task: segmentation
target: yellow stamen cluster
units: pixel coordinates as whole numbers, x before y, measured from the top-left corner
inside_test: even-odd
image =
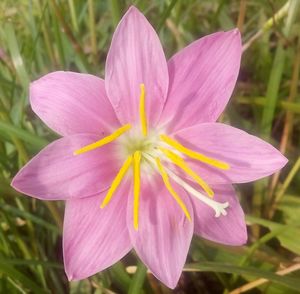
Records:
[[[213,197],[214,193],[210,187],[197,173],[193,171],[183,158],[175,153],[170,148],[165,148],[165,144],[174,149],[174,150],[191,158],[220,169],[226,170],[230,168],[230,167],[227,163],[211,158],[187,148],[175,140],[163,134],[159,136],[161,143],[156,146],[155,151],[144,154],[146,160],[150,155],[151,163],[155,157],[154,165],[161,176],[164,184],[171,195],[181,208],[188,220],[191,221],[191,216],[186,206],[180,197],[173,188],[170,181],[169,176],[160,159],[158,152],[171,162],[180,168],[196,182],[206,192],[208,196]],[[143,158],[143,150],[139,150],[136,146],[133,149],[133,154],[130,154],[125,161],[113,181],[100,207],[103,208],[110,202],[115,192],[120,185],[130,167],[133,167],[133,194],[134,199],[133,204],[133,221],[134,229],[138,231],[139,221],[139,211],[141,179],[141,162]],[[98,148],[113,141],[131,129],[131,124],[126,124],[111,134],[98,141],[74,151],[74,155],[78,155]],[[144,137],[148,136],[145,100],[146,93],[144,84],[140,84],[140,99],[139,114],[141,126],[141,132]],[[204,202],[210,203],[208,200]]]
[[[207,183],[196,173],[194,172],[182,158],[170,150],[162,147],[158,148],[165,154],[170,161],[179,167],[185,172],[194,180],[198,183],[203,190],[211,197],[213,197],[214,193]]]
[[[189,149],[185,147],[175,140],[165,135],[160,135],[160,139],[175,149],[191,158],[207,164],[223,170],[227,170],[231,167],[227,163],[211,158],[199,153]]]

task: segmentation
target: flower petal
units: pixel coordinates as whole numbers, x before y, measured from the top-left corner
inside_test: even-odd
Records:
[[[183,212],[167,190],[160,178],[153,178],[153,174],[151,178],[141,177],[141,188],[139,212],[139,227],[137,232],[133,226],[133,213],[132,200],[133,196],[129,196],[127,221],[132,243],[138,255],[154,275],[166,285],[171,288],[175,288],[181,274],[187,255],[193,232],[193,212],[192,207],[185,191],[179,186],[172,182],[173,187],[185,204],[191,216],[192,220],[188,220]]]
[[[132,248],[126,223],[126,209],[128,193],[127,185],[123,184],[116,192],[110,203],[103,209],[99,208],[105,194],[104,191],[101,195],[80,199],[67,200],[66,205],[64,223],[63,242],[65,270],[69,280],[78,280],[86,278],[112,265],[129,252]]]
[[[162,115],[161,124],[167,124],[168,131],[174,131],[204,122],[213,122],[217,120],[219,116],[223,111],[231,95],[236,82],[240,66],[241,50],[241,39],[238,29],[227,32],[219,32],[204,37],[194,42],[185,48],[170,59],[168,63],[170,81],[168,98],[165,105]]]
[[[213,187],[215,194],[214,200],[223,203],[228,202],[230,206],[226,209],[227,213],[227,216],[222,215],[218,217],[215,217],[215,211],[197,199],[191,196],[194,208],[195,230],[196,234],[206,239],[219,243],[229,245],[237,246],[245,244],[247,241],[247,231],[244,213],[235,194],[233,187],[229,185],[219,185]]]
[[[119,123],[111,105],[106,95],[104,81],[96,76],[71,72],[58,71],[46,75],[34,82],[30,86],[30,102],[33,110],[51,129],[64,136],[79,133],[91,133],[100,134],[103,132],[111,131],[113,127],[118,127]]]
[[[239,129],[220,123],[204,123],[179,131],[173,137],[185,146],[193,150],[201,153],[205,155],[228,163],[230,166],[230,170],[221,170],[214,168],[195,160],[187,159],[187,161],[193,169],[210,183],[242,183],[256,180],[270,175],[283,167],[287,163],[287,159],[276,149],[271,145],[266,142]]]
[[[22,168],[14,178],[11,185],[18,191],[36,198],[44,200],[56,200],[87,197],[107,189],[118,172],[119,162],[116,158],[115,153],[115,145],[111,143],[102,147],[86,153],[78,155],[73,155],[74,151],[92,142],[99,140],[99,136],[81,134],[62,138],[50,144],[38,154]]]
[[[140,84],[144,83],[146,91],[146,112],[148,121],[148,125],[155,125],[161,113],[166,97],[168,89],[168,71],[165,56],[158,37],[156,33],[145,17],[136,8],[132,6],[123,17],[114,34],[109,52],[107,57],[105,73],[105,84],[108,96],[121,123],[139,123],[139,108]]]

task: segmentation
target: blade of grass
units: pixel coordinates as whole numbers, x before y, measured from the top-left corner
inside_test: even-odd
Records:
[[[38,225],[43,227],[57,234],[59,234],[59,232],[58,228],[54,225],[28,212],[20,210],[19,209],[7,204],[1,204],[1,209],[10,213],[15,216],[24,217],[22,218],[27,219]]]
[[[25,130],[5,122],[1,121],[0,122],[0,132],[9,136],[14,135],[18,138],[38,149],[40,149],[44,147],[48,144],[48,141],[33,134]]]
[[[110,3],[112,15],[112,18],[114,26],[115,27],[117,26],[121,18],[121,8],[120,1],[118,0],[111,0]]]
[[[172,0],[170,3],[165,9],[162,15],[159,23],[157,27],[157,30],[160,31],[164,24],[166,20],[169,16],[172,10],[178,1],[179,0]]]
[[[93,0],[88,0],[88,11],[89,19],[88,17],[89,22],[89,26],[91,43],[92,53],[94,61],[96,61],[97,55],[97,46],[96,35],[95,20],[95,16],[94,11],[95,9]]]
[[[280,42],[276,50],[273,64],[271,69],[267,88],[266,97],[266,104],[263,110],[262,120],[261,125],[262,130],[262,134],[265,138],[269,138],[272,127],[272,124],[274,117],[275,110],[278,98],[279,89],[282,77],[283,70],[285,62],[286,55],[286,51],[283,46],[283,42]],[[287,19],[283,31],[284,37],[288,38],[290,34],[292,25],[293,24],[300,7],[300,1],[296,0],[291,0],[289,5]]]
[[[42,288],[22,273],[14,268],[14,267],[9,266],[6,264],[2,262],[0,262],[0,273],[1,273],[10,277],[14,280],[18,280],[23,286],[32,291],[33,291],[33,293],[41,294],[45,294],[50,293],[50,292]]]
[[[215,262],[200,262],[202,263],[190,264],[186,265],[184,270],[193,272],[197,271],[202,272],[220,272],[234,274],[243,275],[247,275],[267,279],[268,281],[280,284],[294,290],[300,290],[300,283],[299,279],[291,277],[283,276],[279,276],[278,274],[266,271],[261,270],[257,268],[247,267],[242,267],[234,265]]]
[[[78,29],[78,24],[77,20],[76,11],[75,7],[74,0],[68,0],[68,2],[70,10],[71,18],[73,29],[76,33],[78,32],[79,28]]]
[[[29,76],[25,67],[22,56],[21,56],[19,48],[18,43],[13,25],[11,23],[7,23],[5,27],[4,32],[6,32],[6,40],[11,57],[13,63],[20,83],[23,87],[23,89],[27,89],[30,81]]]

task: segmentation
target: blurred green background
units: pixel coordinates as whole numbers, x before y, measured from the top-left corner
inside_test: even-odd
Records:
[[[87,0],[1,0],[0,5],[0,293],[218,293],[300,293],[300,111],[299,78],[300,56],[300,0],[152,0],[129,1]],[[103,76],[105,59],[114,29],[120,18],[131,4],[136,5],[147,17],[160,35],[167,57],[201,36],[220,30],[227,30],[238,26],[242,33],[244,49],[239,80],[229,106],[220,120],[262,137],[280,149],[290,159],[288,164],[278,175],[253,183],[240,185],[236,188],[247,217],[249,240],[247,246],[236,248],[219,245],[194,237],[185,269],[176,289],[172,291],[162,285],[140,265],[134,275],[138,260],[131,254],[111,268],[81,282],[68,282],[63,271],[61,238],[64,204],[59,202],[42,202],[19,194],[10,188],[10,180],[20,168],[46,144],[57,138],[33,113],[28,104],[28,86],[31,81],[51,71],[62,69],[90,73]]]

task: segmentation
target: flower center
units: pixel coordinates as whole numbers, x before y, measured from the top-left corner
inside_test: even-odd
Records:
[[[219,169],[226,170],[231,167],[225,162],[205,156],[186,147],[179,142],[164,134],[157,134],[148,130],[145,104],[146,93],[145,90],[145,84],[140,84],[140,103],[139,108],[140,126],[139,130],[135,129],[129,124],[124,125],[108,136],[98,141],[74,151],[74,155],[78,155],[93,150],[118,139],[121,152],[126,159],[112,183],[100,207],[104,208],[110,201],[130,167],[133,168],[133,194],[134,199],[133,206],[133,223],[135,230],[138,230],[140,189],[141,183],[141,164],[145,164],[151,167],[155,171],[159,173],[166,188],[174,199],[182,209],[188,220],[192,220],[190,214],[186,206],[172,186],[170,179],[171,179],[185,189],[188,193],[209,206],[214,210],[216,217],[227,214],[226,208],[229,206],[228,202],[220,203],[213,200],[214,192],[208,184],[185,162],[184,157],[188,157]],[[191,186],[168,167],[164,166],[162,161],[167,161],[178,167],[188,175],[207,195],[203,194]]]
[[[131,129],[130,131],[125,134],[119,140],[120,154],[126,158],[131,155],[134,154],[135,151],[139,151],[143,153],[151,153],[155,147],[159,138],[153,134],[148,134],[148,136],[144,136],[140,134],[139,130],[135,129]]]

